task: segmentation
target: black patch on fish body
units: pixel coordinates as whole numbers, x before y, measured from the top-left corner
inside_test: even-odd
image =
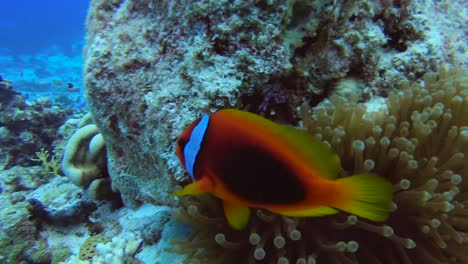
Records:
[[[252,146],[241,144],[227,144],[230,146],[224,146],[224,151],[215,156],[213,164],[216,176],[221,179],[229,190],[239,196],[249,201],[261,204],[270,204],[281,205],[292,204],[304,200],[306,196],[306,191],[303,185],[298,179],[291,169],[285,163],[266,151]]]

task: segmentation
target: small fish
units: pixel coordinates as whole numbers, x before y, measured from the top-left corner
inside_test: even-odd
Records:
[[[256,114],[234,109],[225,109],[208,116],[201,117],[186,128],[177,140],[176,152],[182,164],[194,181],[173,194],[177,196],[210,193],[222,200],[227,221],[234,229],[243,229],[248,223],[250,216],[250,208],[262,208],[282,215],[294,217],[324,216],[338,213],[341,210],[374,221],[383,221],[387,219],[391,207],[392,193],[391,184],[383,178],[368,174],[362,174],[336,179],[341,168],[338,156],[325,144],[304,131],[275,123]]]
[[[63,85],[63,81],[59,79],[55,79],[54,81],[53,79],[53,84],[56,86],[62,86]]]
[[[67,90],[70,92],[78,92],[81,90],[78,88],[74,87],[74,84],[72,83],[67,83]]]

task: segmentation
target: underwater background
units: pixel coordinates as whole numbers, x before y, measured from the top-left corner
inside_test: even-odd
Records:
[[[349,1],[289,0],[226,1],[140,0],[42,1],[4,1],[0,18],[0,250],[0,263],[276,263],[280,264],[345,263],[468,263],[468,86],[467,82],[468,4],[464,1],[403,1],[381,0]],[[383,222],[375,222],[343,212],[325,217],[286,217],[261,209],[251,208],[252,216],[245,229],[235,230],[227,223],[220,200],[210,195],[191,197],[173,197],[172,192],[192,182],[175,154],[177,138],[189,124],[204,114],[211,114],[226,108],[241,109],[307,132],[327,144],[340,159],[339,178],[362,173],[376,174],[391,183],[393,195],[389,218]]]
[[[3,36],[0,40],[0,75],[15,83],[15,89],[22,92],[28,96],[28,100],[33,100],[41,96],[47,96],[54,99],[60,96],[76,101],[85,99],[79,96],[80,92],[68,93],[65,88],[67,83],[72,83],[77,87],[83,88],[82,75],[82,51],[84,43],[84,27],[86,14],[89,1],[77,1],[67,2],[56,0],[36,1],[20,0],[18,1],[6,1],[2,4],[5,11],[0,18],[0,30]]]

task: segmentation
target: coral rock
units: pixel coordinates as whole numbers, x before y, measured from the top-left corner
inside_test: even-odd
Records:
[[[120,190],[125,204],[135,206],[143,201],[164,204],[173,203],[169,195],[173,187],[173,180],[181,181],[187,179],[174,153],[174,142],[184,127],[202,114],[228,107],[242,107],[270,112],[258,97],[271,85],[278,84],[288,106],[287,121],[294,121],[294,109],[299,106],[305,94],[308,101],[320,102],[329,92],[334,83],[344,78],[354,78],[364,81],[366,97],[375,93],[385,94],[395,82],[420,79],[427,71],[434,70],[448,56],[444,53],[457,47],[464,47],[462,35],[449,33],[457,30],[457,22],[446,19],[447,13],[441,12],[444,4],[409,1],[395,3],[389,1],[283,1],[194,1],[188,6],[185,1],[92,0],[87,21],[87,45],[84,52],[85,64],[84,74],[89,97],[90,108],[108,145],[109,171],[113,186]],[[454,36],[453,41],[443,43],[446,35]],[[440,21],[445,27],[437,25],[434,21]],[[450,14],[461,20],[463,16]]]

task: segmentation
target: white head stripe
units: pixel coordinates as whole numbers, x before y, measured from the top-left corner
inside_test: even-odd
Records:
[[[191,177],[193,181],[195,181],[194,172],[194,167],[197,156],[201,147],[206,130],[208,126],[209,120],[209,116],[205,114],[201,119],[197,125],[193,129],[189,140],[184,149],[184,155],[186,168]]]

